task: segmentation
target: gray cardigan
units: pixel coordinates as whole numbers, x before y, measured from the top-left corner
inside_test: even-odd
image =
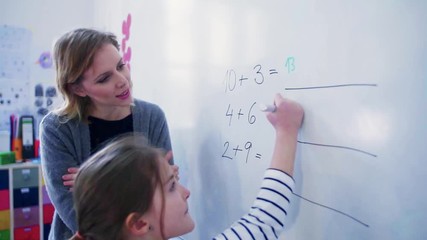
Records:
[[[68,239],[78,230],[77,225],[73,202],[72,194],[67,187],[63,185],[62,176],[67,173],[67,169],[71,167],[79,167],[90,155],[90,134],[88,124],[82,122],[75,119],[70,120],[64,123],[59,116],[51,112],[44,117],[40,124],[40,150],[43,175],[48,194],[54,206],[55,210],[53,221],[49,235],[49,239],[57,240]],[[135,100],[135,105],[132,109],[133,119],[133,126],[134,132],[141,132],[153,145],[167,150],[171,150],[171,142],[167,122],[164,113],[157,105],[139,100]]]

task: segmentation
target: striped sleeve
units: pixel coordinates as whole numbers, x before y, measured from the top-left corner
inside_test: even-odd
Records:
[[[242,239],[247,240],[254,239],[258,240],[265,239],[277,239],[284,228],[284,223],[290,204],[290,198],[294,186],[294,182],[293,178],[284,172],[276,169],[268,169],[265,173],[261,188],[255,201],[249,212],[236,222],[229,228],[214,238],[216,240],[238,240]]]

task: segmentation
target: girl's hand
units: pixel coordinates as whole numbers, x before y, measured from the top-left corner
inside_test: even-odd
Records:
[[[292,134],[292,135],[296,134],[301,126],[304,114],[304,111],[300,104],[289,99],[283,98],[280,94],[276,94],[274,102],[276,106],[276,111],[267,114],[268,119],[278,133]]]

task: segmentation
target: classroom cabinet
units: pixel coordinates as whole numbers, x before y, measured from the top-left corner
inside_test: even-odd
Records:
[[[47,239],[53,215],[54,209],[47,195],[43,182],[40,165],[37,163],[16,163],[18,164],[0,165],[0,240],[34,240]]]

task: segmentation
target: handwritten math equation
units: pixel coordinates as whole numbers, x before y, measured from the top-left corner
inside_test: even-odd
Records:
[[[259,86],[268,82],[276,80],[279,72],[276,68],[266,67],[260,64],[256,64],[250,70],[243,73],[238,72],[233,69],[228,69],[225,74],[224,91],[225,95],[233,95],[234,99],[241,97],[239,89],[251,86]],[[231,132],[237,126],[254,126],[257,121],[257,114],[261,114],[256,101],[250,101],[245,104],[236,104],[235,102],[227,103],[224,107],[223,118],[224,116],[227,131]],[[262,158],[261,151],[256,149],[255,142],[242,140],[235,141],[230,137],[223,143],[222,154],[222,159],[243,159],[247,163]],[[351,88],[361,91],[378,87],[378,83],[366,82],[339,82],[317,85],[305,85],[294,87],[285,87],[284,90],[289,91],[320,91],[324,89],[334,89],[334,91]],[[335,149],[341,151],[349,151],[373,158],[378,158],[377,154],[354,146],[331,144],[330,143],[316,142],[298,139],[297,142],[306,146],[312,146],[326,148],[332,151]],[[316,206],[341,215],[364,227],[369,228],[370,225],[354,216],[350,212],[345,212],[332,206],[328,206],[323,203],[318,202],[314,199],[310,199],[294,193],[294,195]],[[287,57],[282,70],[286,74],[290,74],[296,70],[296,63],[294,57]],[[233,135],[246,136],[243,131]]]
[[[275,68],[264,68],[261,64],[257,64],[253,67],[251,72],[239,74],[233,69],[228,69],[226,72],[224,84],[225,92],[232,92],[241,87],[251,84],[261,85],[268,81],[269,77],[270,76],[279,74],[279,70]],[[288,57],[285,62],[284,67],[286,72],[289,74],[296,71],[295,57]]]
[[[242,153],[245,159],[245,163],[248,163],[249,158],[253,157],[257,159],[261,159],[262,155],[260,153],[256,153],[253,155],[251,155],[251,151],[253,147],[253,145],[251,141],[247,141],[246,143],[241,145],[237,144],[233,146],[231,145],[229,141],[225,141],[223,146],[224,148],[223,149],[222,158],[224,158],[232,160],[238,157]]]
[[[271,76],[279,74],[279,70],[275,68],[264,67],[262,64],[257,64],[252,67],[252,69],[246,73],[239,74],[233,69],[228,69],[226,72],[224,84],[225,89],[225,93],[229,93],[250,84],[261,85],[268,81]],[[254,101],[247,104],[240,105],[229,103],[226,107],[223,115],[226,119],[228,129],[238,124],[241,125],[243,124],[254,125],[258,119],[257,116],[260,112],[257,106],[257,102]],[[236,143],[230,139],[230,140],[223,142],[222,154],[221,155],[222,159],[228,159],[230,160],[243,158],[245,163],[247,163],[252,160],[262,159],[262,154],[255,151],[253,141],[245,141],[238,143]],[[295,59],[294,57],[287,57],[284,63],[284,70],[289,74],[296,70]]]
[[[251,106],[246,108],[240,107],[235,108],[230,104],[228,104],[227,111],[226,109],[225,115],[228,119],[228,126],[232,126],[233,121],[243,121],[248,123],[251,125],[255,123],[257,119],[256,115],[252,112],[254,112],[254,107],[256,106],[256,102],[254,102],[250,105]]]
[[[253,144],[250,140],[241,145],[239,144],[232,145],[229,141],[225,141],[223,145],[223,152],[221,156],[223,158],[232,160],[239,157],[242,154],[245,160],[245,163],[248,163],[248,160],[253,158],[257,159],[261,159],[262,154],[258,153],[254,154],[256,155],[251,155],[251,149],[253,148]],[[247,123],[251,125],[255,123],[258,117],[253,113],[257,102],[253,102],[251,105],[246,108],[240,107],[235,108],[229,103],[226,111],[224,116],[228,118],[228,127],[232,126],[233,121],[238,122],[243,122]]]

